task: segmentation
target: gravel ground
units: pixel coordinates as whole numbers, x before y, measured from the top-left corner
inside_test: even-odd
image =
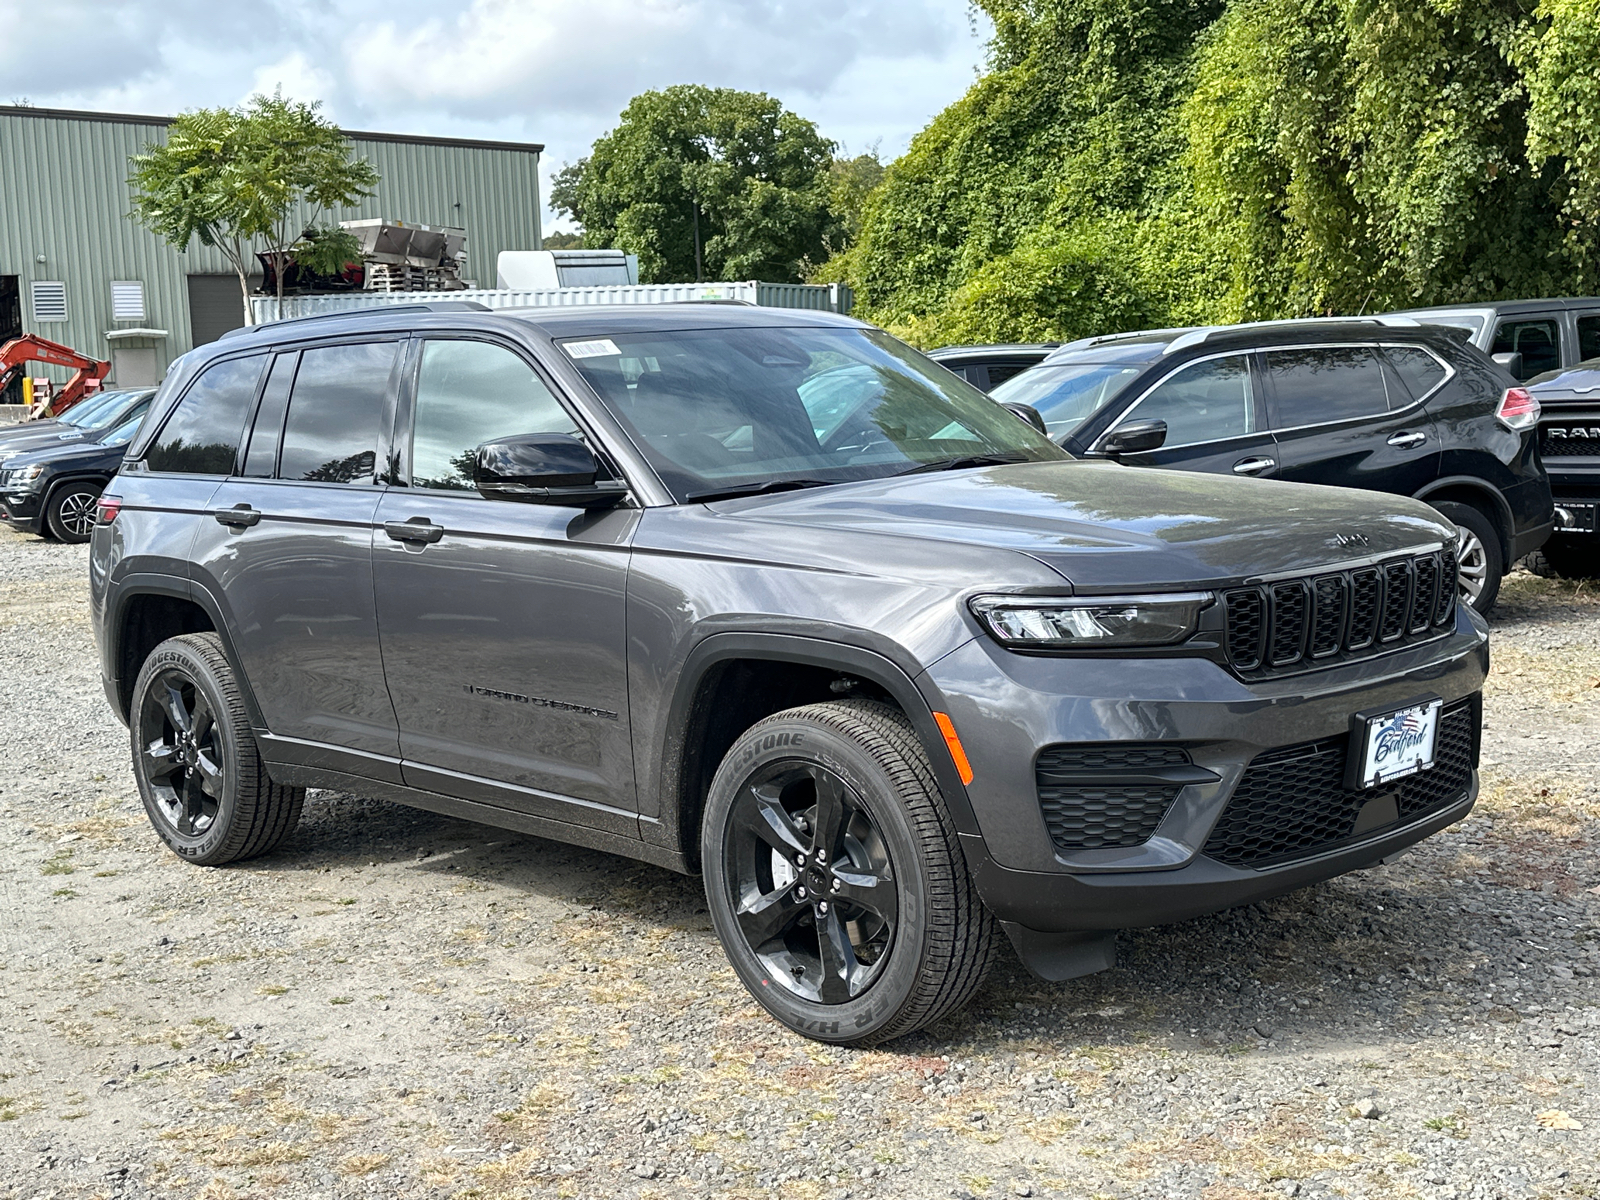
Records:
[[[313,793],[295,837],[273,856],[229,870],[193,869],[162,849],[147,828],[127,766],[126,736],[101,697],[86,617],[84,551],[0,531],[0,693],[9,699],[0,772],[0,1198],[231,1197],[952,1197],[1586,1197],[1600,1194],[1600,986],[1600,786],[1600,594],[1518,573],[1504,590],[1489,699],[1484,795],[1476,814],[1396,863],[1245,910],[1123,936],[1119,969],[1067,985],[1039,985],[1007,956],[972,1008],[929,1032],[873,1052],[834,1051],[785,1034],[754,1007],[721,959],[696,881],[627,861],[341,794]]]

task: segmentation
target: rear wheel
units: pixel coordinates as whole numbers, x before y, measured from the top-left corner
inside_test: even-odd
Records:
[[[46,501],[44,521],[53,537],[66,543],[82,543],[88,541],[92,533],[96,517],[96,503],[103,490],[102,486],[85,483],[72,483],[58,488]]]
[[[1432,506],[1457,526],[1461,539],[1458,555],[1459,598],[1485,615],[1494,607],[1504,572],[1504,561],[1498,532],[1490,519],[1478,509],[1464,503],[1441,501]]]
[[[993,959],[996,923],[974,893],[961,850],[925,753],[903,713],[877,702],[847,701],[806,706],[775,715],[751,728],[730,748],[712,783],[701,837],[709,909],[731,964],[757,1001],[789,1028],[821,1041],[865,1046],[913,1032],[961,1008],[979,988]]]
[[[237,682],[214,632],[175,637],[159,644],[145,662],[135,682],[129,719],[134,773],[147,814],[158,835],[177,855],[199,865],[220,865],[264,854],[281,842],[298,823],[305,792],[273,782],[263,765]]]

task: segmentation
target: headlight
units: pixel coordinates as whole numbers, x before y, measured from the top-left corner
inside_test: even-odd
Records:
[[[972,599],[971,608],[988,630],[1000,643],[1014,649],[1088,649],[1171,645],[1187,639],[1195,631],[1200,611],[1214,599],[1211,592],[1124,597],[1036,598],[1013,596],[982,596]]]
[[[18,468],[0,473],[0,477],[5,485],[14,487],[37,480],[43,472],[44,468],[42,464],[34,464],[34,465]]]

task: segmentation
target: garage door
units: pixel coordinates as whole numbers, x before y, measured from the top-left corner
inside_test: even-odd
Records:
[[[215,341],[225,333],[245,325],[238,277],[233,275],[190,275],[187,280],[192,337],[196,346]],[[261,277],[250,277],[250,287],[252,292],[261,285]]]

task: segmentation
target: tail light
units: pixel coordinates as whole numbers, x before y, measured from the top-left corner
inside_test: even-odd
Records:
[[[108,525],[112,523],[120,512],[124,502],[120,497],[108,495],[101,495],[96,502],[96,518],[97,524]]]
[[[1496,418],[1509,429],[1520,432],[1535,427],[1541,414],[1541,407],[1537,399],[1525,388],[1513,387],[1503,393],[1496,410]]]

